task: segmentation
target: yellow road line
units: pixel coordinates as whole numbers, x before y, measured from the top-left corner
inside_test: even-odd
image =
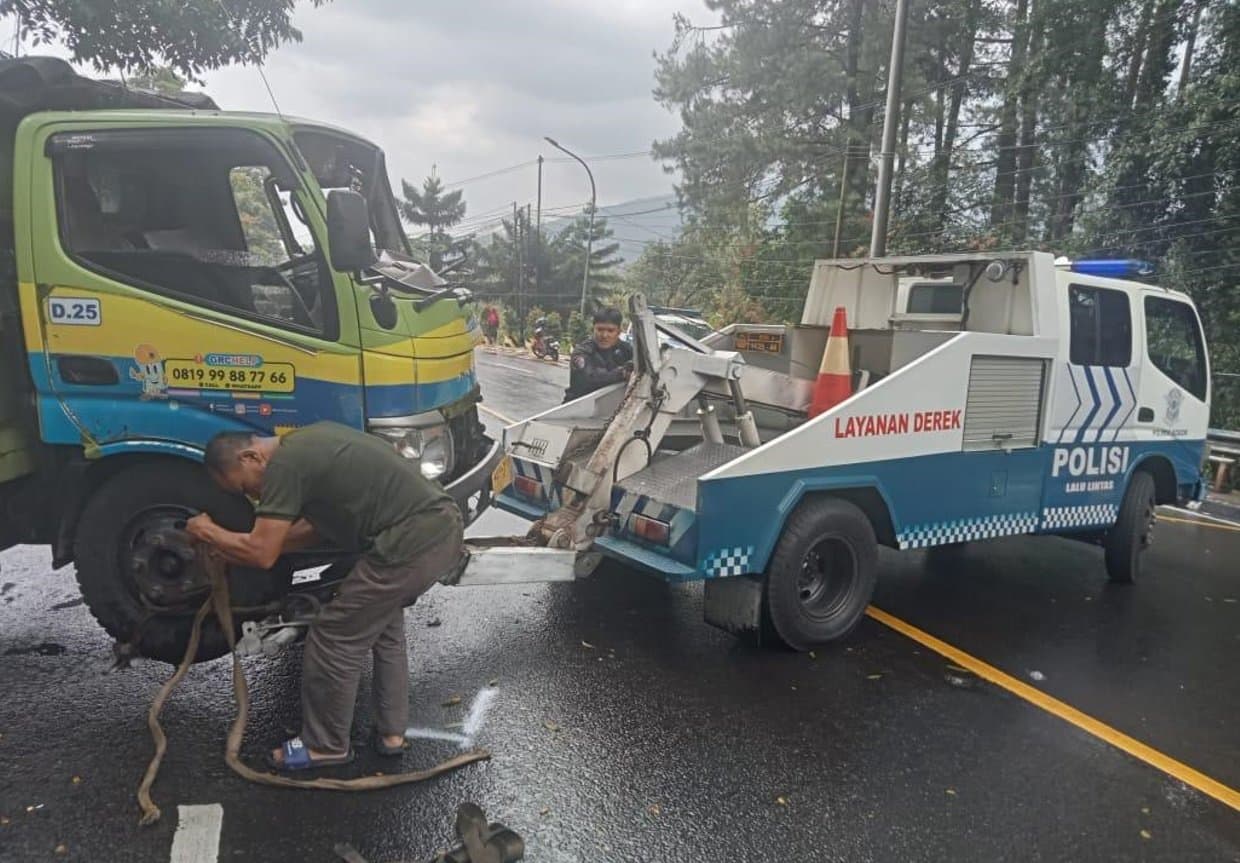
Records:
[[[493,416],[507,424],[513,424],[518,421],[509,417],[482,404],[478,404],[479,410],[483,411]]]
[[[1240,532],[1240,526],[1219,523],[1194,519],[1190,519],[1168,516],[1159,514],[1156,521],[1163,522],[1163,521],[1197,526],[1235,532]]]
[[[872,618],[977,675],[1138,759],[1240,812],[1240,792],[1172,758],[977,658],[871,605],[866,613]]]

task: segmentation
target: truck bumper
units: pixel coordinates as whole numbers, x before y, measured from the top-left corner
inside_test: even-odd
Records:
[[[488,440],[491,444],[485,456],[467,471],[444,488],[462,511],[466,526],[476,519],[491,503],[491,474],[504,456],[502,443]]]

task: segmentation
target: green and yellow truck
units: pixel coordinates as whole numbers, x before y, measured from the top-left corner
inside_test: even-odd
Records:
[[[469,516],[488,505],[490,473],[502,454],[478,421],[479,393],[472,356],[479,329],[468,309],[468,295],[410,257],[380,149],[349,131],[280,116],[220,111],[202,95],[161,96],[79,76],[60,59],[26,58],[0,62],[0,544],[49,544],[56,568],[74,562],[84,599],[99,623],[131,653],[175,662],[183,652],[191,615],[207,591],[201,565],[177,524],[193,511],[207,511],[236,530],[248,526],[252,508],[215,490],[201,466],[202,448],[220,430],[249,429],[278,434],[318,420],[333,420],[382,436],[449,490]],[[271,613],[289,594],[294,562],[283,561],[273,572],[233,572],[234,601],[255,618]],[[198,656],[203,660],[226,650],[222,632],[212,631]]]

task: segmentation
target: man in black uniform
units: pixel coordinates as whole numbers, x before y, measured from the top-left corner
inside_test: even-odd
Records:
[[[593,315],[593,336],[579,344],[573,350],[570,363],[570,384],[565,394],[564,402],[573,400],[603,387],[626,380],[633,367],[633,350],[629,344],[620,340],[621,314],[616,308],[603,308]]]

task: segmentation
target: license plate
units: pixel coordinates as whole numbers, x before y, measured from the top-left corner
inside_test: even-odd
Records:
[[[512,484],[513,476],[513,468],[511,458],[505,455],[492,472],[491,477],[491,486],[494,493],[500,492]]]

